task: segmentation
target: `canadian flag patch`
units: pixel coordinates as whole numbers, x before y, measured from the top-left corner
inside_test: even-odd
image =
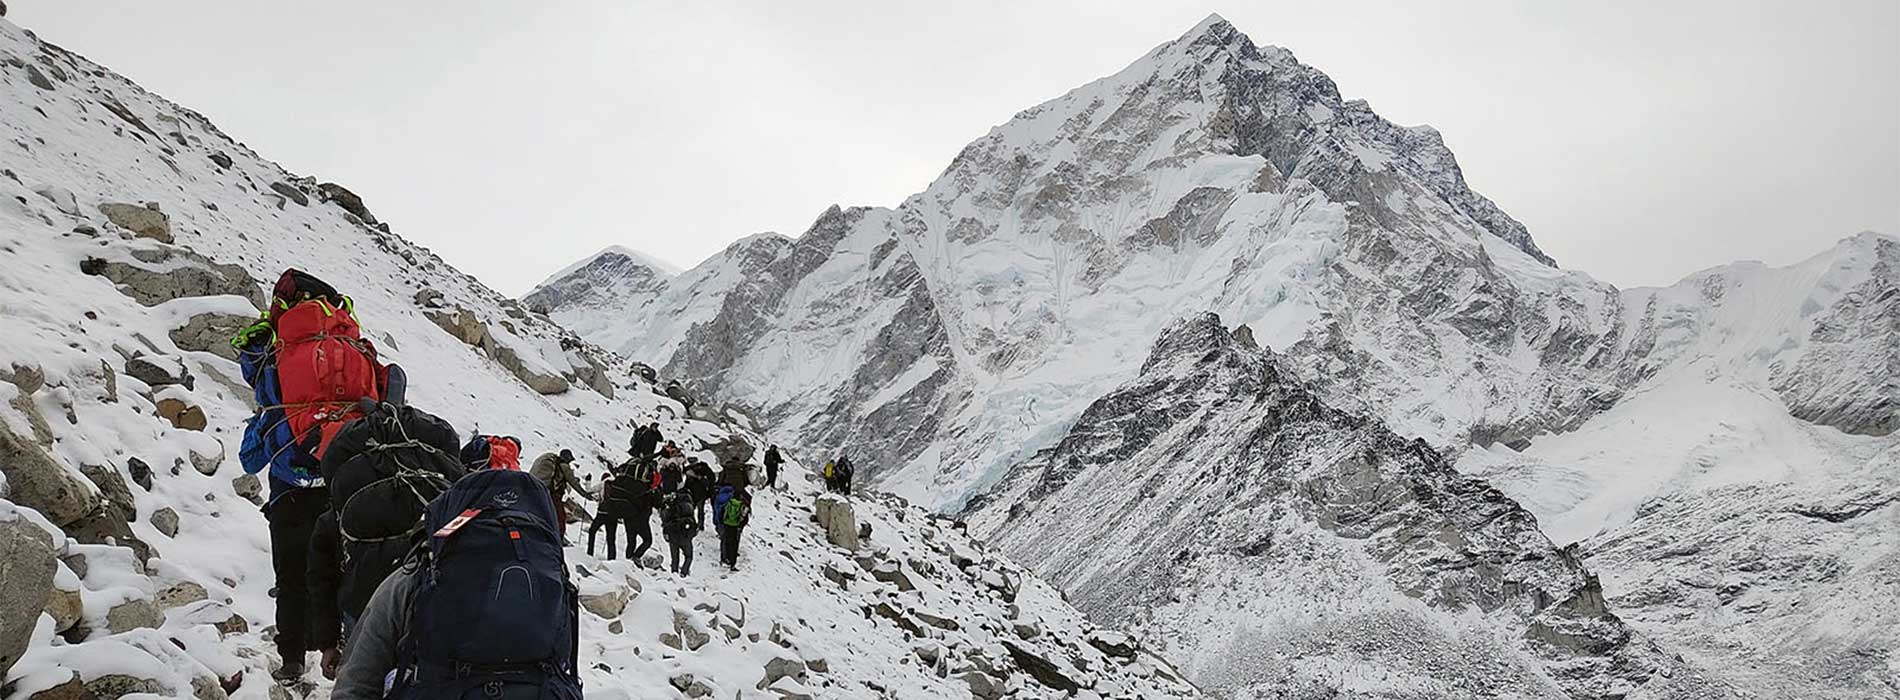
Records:
[[[445,538],[451,535],[480,513],[482,509],[477,508],[465,510],[434,533],[433,536],[437,538]]]

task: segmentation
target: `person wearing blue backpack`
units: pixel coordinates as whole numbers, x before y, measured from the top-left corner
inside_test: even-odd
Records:
[[[721,547],[721,562],[730,570],[736,571],[740,540],[750,515],[750,495],[744,484],[727,483],[720,486],[713,500],[713,510]]]
[[[579,700],[583,697],[578,670],[578,592],[568,577],[551,497],[543,484],[526,472],[491,468],[466,475],[429,505],[422,536],[427,542],[378,587],[352,635],[331,697],[337,700],[441,700],[469,698],[492,700]]]

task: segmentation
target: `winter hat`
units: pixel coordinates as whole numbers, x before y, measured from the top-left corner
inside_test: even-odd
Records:
[[[570,449],[562,449],[559,454],[560,461],[567,463],[573,462],[575,458]]]

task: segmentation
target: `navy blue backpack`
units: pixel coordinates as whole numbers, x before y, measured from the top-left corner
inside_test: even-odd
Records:
[[[549,490],[528,473],[507,469],[470,472],[429,505],[425,521],[428,555],[405,634],[399,644],[400,669],[388,697],[415,700],[580,700],[582,696],[578,670],[578,592],[568,579]]]

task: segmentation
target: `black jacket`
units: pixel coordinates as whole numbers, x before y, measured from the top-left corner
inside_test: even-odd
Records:
[[[637,459],[647,459],[652,457],[663,438],[663,434],[656,428],[643,427],[636,430],[630,441],[630,454]]]
[[[688,465],[686,477],[689,492],[695,501],[703,501],[711,498],[715,489],[718,477],[709,464],[702,462],[693,462]]]

